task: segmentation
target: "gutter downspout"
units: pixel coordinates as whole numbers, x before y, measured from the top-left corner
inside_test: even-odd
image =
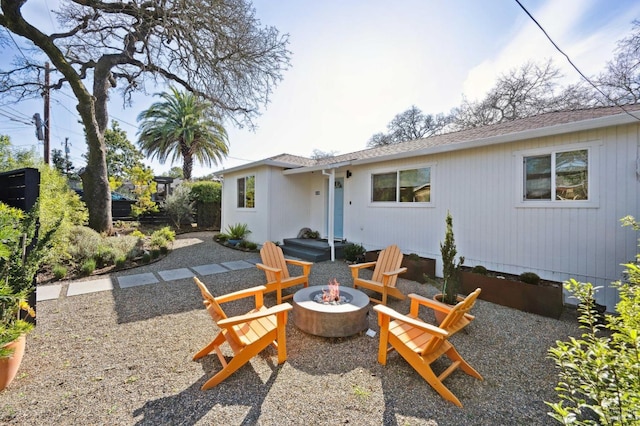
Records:
[[[331,262],[335,261],[335,255],[334,232],[334,220],[335,188],[335,169],[331,168],[329,173],[323,169],[322,174],[329,177],[329,181],[328,188],[329,186],[328,199],[328,242],[330,247],[331,257]]]

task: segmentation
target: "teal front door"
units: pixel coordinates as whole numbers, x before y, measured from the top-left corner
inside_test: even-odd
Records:
[[[344,178],[336,178],[334,188],[334,239],[342,239],[343,235],[344,197]],[[328,221],[329,215],[327,214],[326,231],[327,236],[328,234]],[[329,205],[328,201],[325,205]],[[329,194],[329,191],[326,192]],[[327,183],[328,186],[328,180]]]

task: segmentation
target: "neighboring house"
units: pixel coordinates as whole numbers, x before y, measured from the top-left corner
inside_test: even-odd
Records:
[[[630,228],[622,228],[619,219],[627,215],[640,216],[640,120],[640,104],[624,108],[612,107],[549,113],[529,118],[315,160],[285,154],[218,172],[224,178],[222,197],[222,229],[233,223],[246,223],[252,232],[251,239],[258,243],[293,237],[305,226],[318,231],[324,236],[363,244],[367,250],[381,249],[395,242],[405,254],[413,253],[437,259],[441,271],[439,243],[444,239],[446,213],[451,211],[458,253],[466,258],[465,265],[482,265],[489,269],[508,273],[535,272],[544,279],[562,281],[572,278],[605,287],[597,294],[597,300],[612,309],[617,301],[617,292],[609,284],[621,277],[623,263],[633,260],[637,251],[638,235]]]

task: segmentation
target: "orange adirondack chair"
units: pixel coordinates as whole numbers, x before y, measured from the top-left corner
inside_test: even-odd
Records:
[[[287,359],[285,329],[288,311],[292,309],[291,305],[287,303],[277,305],[268,309],[263,306],[263,294],[266,289],[262,285],[217,297],[213,297],[207,288],[198,278],[194,276],[194,280],[200,289],[205,307],[221,331],[210,343],[193,356],[193,360],[200,359],[215,350],[223,368],[205,383],[200,389],[206,390],[216,386],[230,375],[271,344],[278,350],[278,364],[283,363]],[[243,316],[227,317],[219,304],[253,296],[255,300],[255,308]],[[226,341],[235,355],[228,364],[220,348]]]
[[[381,299],[377,299],[370,297],[370,301],[386,305],[388,295],[401,300],[405,299],[405,295],[396,287],[396,283],[398,275],[407,271],[407,267],[401,267],[403,255],[399,248],[395,245],[391,245],[380,252],[377,261],[350,265],[353,281],[353,287],[356,288],[360,286],[376,292],[381,293]],[[370,267],[375,265],[374,271],[371,279],[360,278],[359,273],[361,269]]]
[[[462,407],[461,401],[441,382],[458,368],[473,377],[483,380],[482,376],[465,361],[448,339],[453,333],[422,321],[416,316],[411,316],[414,311],[414,303],[416,312],[420,303],[427,299],[414,294],[408,295],[412,300],[412,307],[409,315],[403,315],[386,306],[378,305],[373,308],[378,312],[380,327],[380,343],[378,355],[379,364],[386,365],[387,353],[395,349],[442,397],[458,406]],[[463,300],[452,308],[442,324],[444,326],[455,323],[455,318],[467,313]],[[431,367],[432,363],[445,354],[452,363],[440,374],[436,376]]]
[[[265,272],[267,281],[266,288],[266,292],[276,291],[278,305],[283,301],[293,297],[293,293],[283,297],[282,294],[282,289],[302,284],[304,287],[308,287],[309,280],[309,276],[313,263],[305,261],[289,259],[285,259],[282,249],[270,241],[266,241],[263,245],[260,252],[262,263],[257,263],[256,266]],[[288,269],[288,264],[302,267],[302,275],[296,276],[291,276]]]

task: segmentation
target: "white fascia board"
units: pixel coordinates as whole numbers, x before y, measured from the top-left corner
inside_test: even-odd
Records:
[[[290,168],[300,168],[304,167],[299,165],[283,162],[277,161],[269,159],[264,159],[266,160],[261,160],[247,164],[230,168],[228,169],[223,169],[213,173],[217,176],[222,176],[226,173],[231,173],[238,172],[243,170],[252,169],[263,166],[269,166],[283,168],[285,169]]]
[[[354,160],[349,160],[347,161],[339,162],[306,167],[301,167],[293,169],[284,170],[283,174],[287,175],[294,174],[307,173],[315,171],[320,171],[325,170],[336,169],[354,164]]]

